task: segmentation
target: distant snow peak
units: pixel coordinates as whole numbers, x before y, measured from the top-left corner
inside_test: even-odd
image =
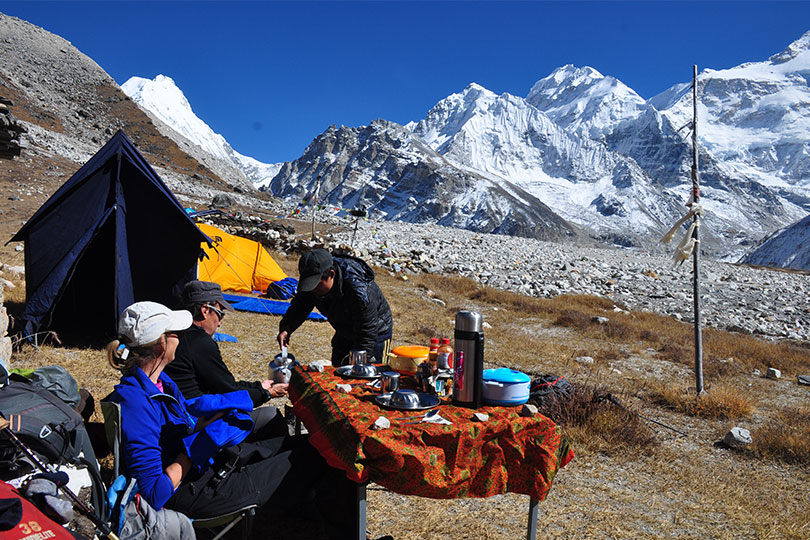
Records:
[[[526,101],[537,108],[566,130],[577,135],[599,140],[604,138],[620,122],[639,116],[648,106],[638,94],[614,77],[604,76],[594,68],[587,66],[579,68],[569,64],[555,70],[548,76],[536,82],[526,97]]]
[[[172,78],[164,75],[158,75],[152,80],[139,77],[132,77],[122,85],[122,89],[133,101],[156,116],[161,121],[211,156],[234,168],[252,183],[255,188],[268,184],[280,168],[281,164],[268,164],[240,154],[234,150],[220,134],[216,133],[202,120],[196,116],[184,94],[176,85]]]
[[[770,57],[769,61],[774,64],[780,64],[792,60],[801,54],[810,50],[810,31],[808,31],[795,41],[793,42],[783,51]]]

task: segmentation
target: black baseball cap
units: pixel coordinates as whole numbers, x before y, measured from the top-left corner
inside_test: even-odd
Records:
[[[234,309],[229,303],[224,300],[223,294],[219,284],[212,282],[194,280],[187,283],[182,290],[181,297],[183,304],[187,306],[207,304],[216,302],[223,306],[223,308],[230,311],[234,311]]]
[[[333,259],[330,253],[324,249],[319,248],[310,251],[301,256],[298,263],[299,271],[299,280],[297,290],[299,292],[308,292],[313,290],[318,284],[324,272],[332,267]]]

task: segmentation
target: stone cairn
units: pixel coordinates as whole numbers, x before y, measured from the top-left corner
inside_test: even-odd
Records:
[[[20,155],[21,151],[27,147],[26,143],[20,138],[21,134],[27,132],[26,128],[18,123],[17,119],[14,117],[9,108],[12,104],[11,100],[0,96],[0,158],[5,159],[11,159]]]

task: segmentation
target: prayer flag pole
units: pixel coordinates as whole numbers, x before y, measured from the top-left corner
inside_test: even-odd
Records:
[[[704,389],[702,365],[702,356],[703,348],[702,343],[699,262],[700,247],[699,240],[699,214],[695,212],[694,219],[695,226],[693,230],[694,247],[693,254],[693,287],[694,309],[695,361],[695,375],[697,395],[701,395]],[[693,65],[693,85],[692,92],[693,96],[692,151],[693,162],[691,171],[692,187],[692,205],[698,205],[700,197],[698,161],[698,134],[697,130],[698,110],[698,92],[697,65]]]

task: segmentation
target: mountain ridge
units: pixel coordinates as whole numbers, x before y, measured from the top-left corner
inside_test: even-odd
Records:
[[[319,174],[327,174],[329,204],[345,209],[366,205],[379,218],[446,224],[482,231],[559,238],[594,239],[623,246],[648,247],[682,214],[689,191],[691,98],[689,83],[678,84],[646,101],[616,78],[588,66],[578,67],[568,64],[537,80],[526,97],[492,92],[476,82],[438,102],[424,116],[403,126],[380,120],[358,128],[330,128],[316,138],[301,158],[282,164],[266,164],[240,154],[196,116],[179,88],[172,99],[179,105],[166,112],[136,96],[158,130],[204,166],[214,183],[247,194],[258,188],[291,201],[313,190]],[[706,213],[701,238],[705,255],[735,261],[760,240],[804,218],[810,210],[810,174],[809,110],[810,36],[809,31],[764,62],[750,62],[724,70],[705,69],[701,74],[700,133],[701,186]],[[191,132],[178,122],[181,109],[199,121]],[[45,128],[32,135],[60,139]],[[65,120],[74,132],[82,132],[72,117]],[[80,112],[77,117],[106,114],[100,110]],[[165,75],[151,82],[175,84]],[[321,148],[329,155],[314,156],[312,148]],[[547,232],[557,227],[563,236]],[[39,112],[41,124],[48,120]]]

